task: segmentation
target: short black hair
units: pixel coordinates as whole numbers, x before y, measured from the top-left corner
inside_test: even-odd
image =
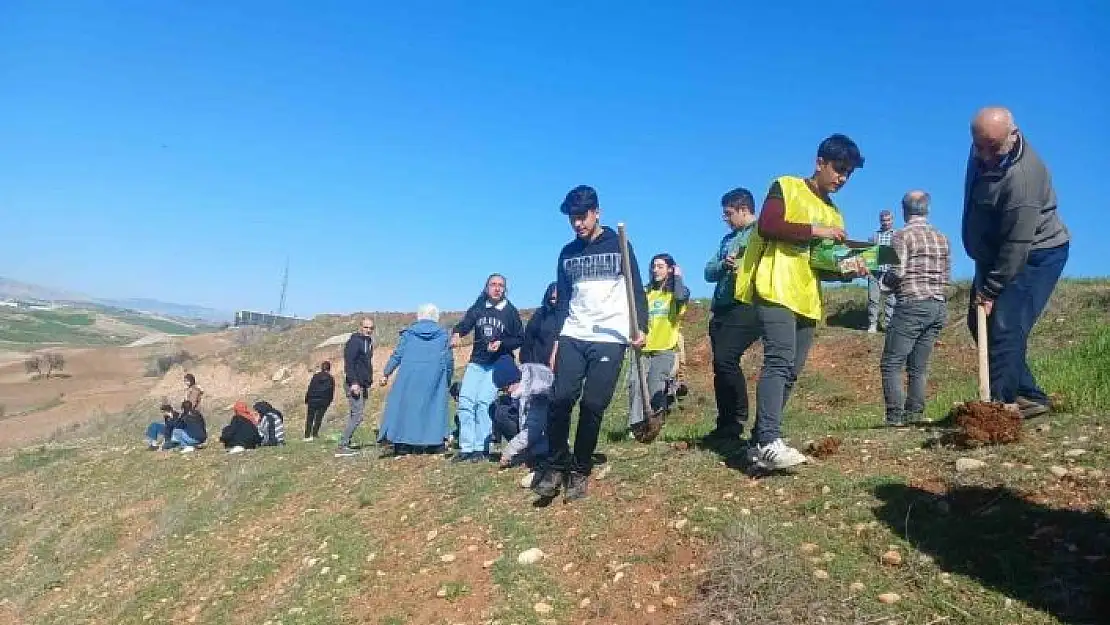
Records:
[[[191,386],[196,384],[196,382],[195,378],[193,374],[188,373],[183,376],[185,377],[184,378],[185,382]]]
[[[579,185],[569,191],[561,205],[560,209],[563,214],[570,215],[584,214],[590,210],[596,210],[599,206],[598,196],[596,190],[587,185]]]
[[[742,187],[738,187],[729,191],[722,196],[721,201],[722,208],[735,208],[746,207],[754,212],[754,197],[750,190]]]
[[[823,140],[819,146],[817,156],[827,162],[853,169],[861,169],[864,165],[864,159],[856,143],[846,135],[838,133],[830,136]]]
[[[188,413],[192,411],[194,407],[191,401],[187,400],[183,400],[181,404],[181,413]]]
[[[330,372],[331,368],[331,362],[326,360],[321,363],[320,367],[323,372]]]

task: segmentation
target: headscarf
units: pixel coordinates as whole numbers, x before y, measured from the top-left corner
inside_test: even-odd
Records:
[[[257,426],[260,419],[260,416],[255,412],[243,401],[237,401],[234,405],[233,409],[235,415],[245,418],[253,424]]]

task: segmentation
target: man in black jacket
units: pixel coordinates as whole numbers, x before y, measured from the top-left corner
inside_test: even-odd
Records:
[[[330,373],[331,365],[330,361],[325,361],[320,365],[320,369],[311,379],[306,392],[305,399],[306,409],[305,442],[311,442],[318,434],[324,415],[334,398],[335,382],[333,377]]]
[[[344,352],[346,389],[349,405],[348,421],[335,454],[336,457],[352,456],[358,453],[350,447],[351,439],[356,429],[362,421],[372,379],[373,338],[374,322],[370,317],[362,319],[358,332],[352,334],[345,346]]]

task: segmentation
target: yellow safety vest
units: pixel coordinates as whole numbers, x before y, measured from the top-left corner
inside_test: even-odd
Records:
[[[675,349],[678,343],[681,317],[685,310],[686,306],[676,307],[673,292],[654,289],[649,289],[646,293],[648,313],[648,332],[644,351],[662,351]]]
[[[762,299],[785,307],[803,317],[820,320],[823,313],[820,281],[809,263],[810,242],[801,243],[763,240],[758,231],[753,232],[737,274],[735,296],[737,300],[751,304],[757,294]],[[785,221],[795,223],[844,228],[844,221],[839,211],[814,193],[804,179],[792,176],[784,176],[777,179],[783,193],[785,208]]]

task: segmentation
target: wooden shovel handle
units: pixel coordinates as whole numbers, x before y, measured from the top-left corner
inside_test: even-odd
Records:
[[[990,402],[990,389],[988,343],[988,333],[986,307],[982,304],[976,304],[977,324],[978,369],[979,383],[979,397],[982,402]]]
[[[622,266],[622,272],[625,278],[626,295],[629,311],[630,326],[629,333],[630,340],[639,332],[639,327],[635,299],[634,286],[632,280],[631,260],[625,227],[624,223],[618,223],[617,228],[620,247]],[[654,414],[651,404],[651,397],[644,368],[640,359],[640,349],[633,348],[632,354],[635,364],[635,370],[637,377],[637,383],[642,399],[641,404],[643,408],[645,420]]]

